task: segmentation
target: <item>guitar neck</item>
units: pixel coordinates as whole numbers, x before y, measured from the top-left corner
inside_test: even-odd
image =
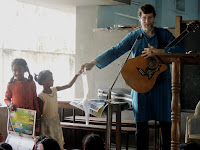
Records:
[[[182,40],[189,32],[186,28],[181,34],[170,43],[165,47],[165,48],[174,46]]]

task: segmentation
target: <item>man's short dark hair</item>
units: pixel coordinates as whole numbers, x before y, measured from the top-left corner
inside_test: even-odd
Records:
[[[147,14],[153,13],[153,14],[155,18],[156,14],[155,10],[153,6],[149,4],[145,4],[141,6],[138,11],[138,17],[140,18],[142,14],[142,13]]]

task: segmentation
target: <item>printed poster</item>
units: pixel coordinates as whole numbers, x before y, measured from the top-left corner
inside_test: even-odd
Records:
[[[34,144],[34,140],[33,138],[29,136],[24,134],[20,134],[15,132],[10,132],[6,139],[6,143],[7,143],[11,145],[13,150],[33,150],[34,145],[35,143]]]
[[[16,132],[18,133],[30,135],[34,136],[35,132],[35,125],[36,111],[27,109],[21,109],[19,108],[15,111],[11,111],[9,114],[9,122],[8,131]]]
[[[6,141],[6,143],[9,143],[13,148],[13,150],[32,150],[34,145],[35,131],[36,112],[37,111],[33,110],[17,108],[17,110],[15,111],[9,111],[8,114],[8,121],[7,125],[8,135]]]

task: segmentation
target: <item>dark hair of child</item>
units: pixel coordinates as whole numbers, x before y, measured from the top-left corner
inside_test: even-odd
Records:
[[[51,74],[53,73],[49,70],[46,70],[42,71],[38,74],[40,75],[36,75],[36,73],[34,78],[36,82],[37,81],[39,85],[42,85],[42,82],[47,78],[49,74]]]
[[[0,146],[0,150],[5,150],[5,149]]]
[[[91,134],[90,134],[84,137],[83,142],[83,150],[105,150],[105,145],[103,139],[100,137],[101,136],[93,133]]]
[[[7,143],[2,143],[1,142],[0,147],[6,150],[13,150],[11,145]]]
[[[37,144],[43,140],[46,139],[51,138],[51,137],[47,135],[43,135],[41,136],[36,140],[36,144]]]
[[[42,144],[44,148],[44,150],[61,150],[59,145],[57,141],[53,139],[49,136],[45,135],[41,136],[36,140],[36,148],[37,150],[37,146],[40,144]]]
[[[14,65],[18,65],[24,67],[24,69],[28,72],[29,76],[28,75],[28,80],[32,81],[33,79],[33,77],[30,73],[27,63],[24,59],[20,58],[17,58],[13,60],[11,64],[11,69],[12,69]],[[10,79],[10,83],[12,83],[14,80],[14,76]]]

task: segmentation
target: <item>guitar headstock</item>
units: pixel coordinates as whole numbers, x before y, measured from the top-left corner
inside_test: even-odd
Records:
[[[196,20],[197,21],[193,21],[187,24],[187,29],[189,32],[193,31],[191,32],[195,32],[197,28],[198,29],[200,27],[200,23]]]

